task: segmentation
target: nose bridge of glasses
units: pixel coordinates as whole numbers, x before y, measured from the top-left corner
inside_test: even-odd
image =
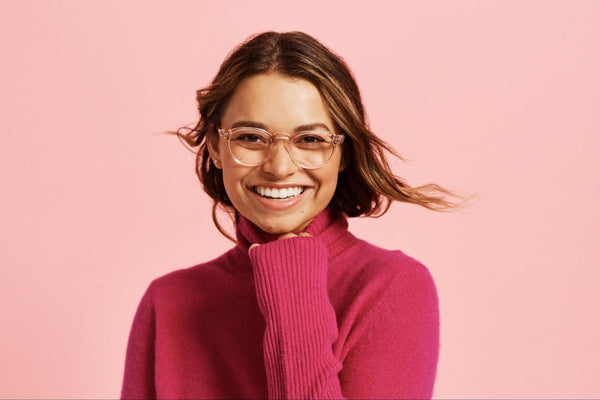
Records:
[[[284,134],[271,135],[271,141],[270,145],[268,149],[268,153],[274,153],[276,154],[271,154],[268,158],[274,159],[275,157],[280,152],[276,149],[279,147],[283,147],[285,152],[289,158],[293,161],[293,157],[289,147],[290,142],[290,137]],[[277,146],[277,139],[281,139],[282,146]]]
[[[270,164],[274,162],[281,166],[282,160],[286,160],[283,162],[287,165],[298,165],[293,155],[293,151],[290,147],[291,142],[291,138],[289,134],[280,133],[276,134],[270,135],[271,142],[269,147],[265,156],[264,162]],[[281,138],[281,146],[278,146],[276,140]],[[282,150],[284,153],[283,158],[280,154]],[[284,168],[289,168],[289,166]],[[279,148],[283,147],[283,149]]]
[[[282,141],[280,146],[277,142],[272,142],[271,145],[267,151],[263,156],[263,169],[275,175],[282,176],[290,174],[297,170],[298,167],[290,150],[287,145],[289,141]]]
[[[289,143],[291,139],[291,135],[289,134],[283,133],[280,133],[276,134],[271,134],[270,137],[273,145],[274,145],[276,140],[283,140],[288,141],[285,143]]]

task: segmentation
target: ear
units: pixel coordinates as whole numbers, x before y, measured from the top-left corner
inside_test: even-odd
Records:
[[[221,157],[219,142],[219,136],[214,128],[210,128],[206,134],[206,144],[211,158],[216,168],[220,169],[222,168]]]

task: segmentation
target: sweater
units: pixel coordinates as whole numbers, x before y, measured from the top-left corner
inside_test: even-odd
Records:
[[[439,354],[439,313],[437,292],[431,274],[423,264],[399,250],[391,251],[380,248],[356,237],[348,231],[347,219],[327,208],[312,221],[306,230],[311,236],[301,236],[277,240],[278,236],[264,233],[241,215],[236,226],[237,245],[218,258],[192,267],[176,270],[153,280],[143,295],[134,317],[127,345],[121,399],[186,398],[245,398],[264,399],[363,398],[424,399],[432,396]],[[252,242],[261,244],[247,252]]]

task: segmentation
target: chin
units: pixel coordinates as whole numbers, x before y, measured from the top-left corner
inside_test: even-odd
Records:
[[[288,221],[261,221],[260,223],[254,222],[255,225],[263,231],[270,234],[284,234],[292,232],[297,233],[301,232],[308,226],[310,221],[298,221],[294,222]]]
[[[260,224],[262,225],[256,224],[254,224],[258,227],[263,231],[270,234],[283,234],[291,232],[295,232],[297,229],[296,230],[293,226],[289,226],[278,224],[272,224],[268,225]]]

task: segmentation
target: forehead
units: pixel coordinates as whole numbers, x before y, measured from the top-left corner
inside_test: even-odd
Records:
[[[294,78],[277,73],[255,75],[245,79],[238,85],[231,98],[223,116],[222,125],[228,127],[240,120],[252,121],[264,124],[269,130],[278,131],[293,130],[296,126],[314,123],[323,123],[333,130],[333,125],[325,104],[317,88],[310,81],[300,78]]]

